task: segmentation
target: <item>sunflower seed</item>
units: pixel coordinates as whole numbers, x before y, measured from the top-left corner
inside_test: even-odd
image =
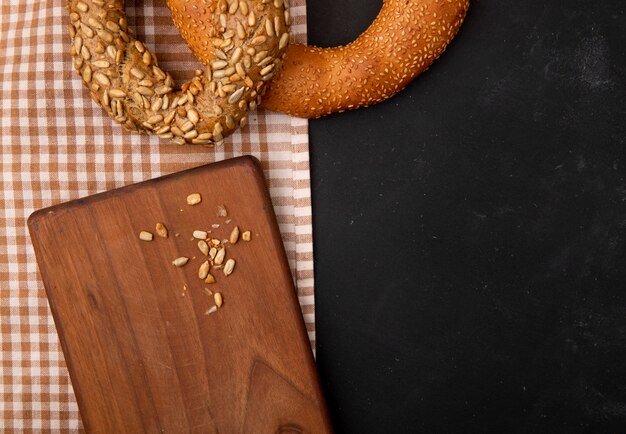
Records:
[[[97,6],[101,7],[104,6],[104,0],[91,0],[93,1],[91,2]]]
[[[143,86],[138,86],[136,90],[138,90],[136,91],[142,95],[147,96],[149,96],[147,97],[154,95],[154,91],[151,88]]]
[[[222,90],[226,93],[232,93],[236,88],[236,86],[231,84],[230,85],[226,85],[222,87]]]
[[[242,0],[242,1],[239,2],[239,8],[241,9],[241,13],[245,16],[246,15],[248,15],[248,6],[247,2]]]
[[[217,249],[215,247],[211,247],[211,248],[209,252],[209,256],[213,261],[215,258],[217,253]]]
[[[222,264],[225,258],[225,256],[226,252],[224,248],[220,248],[222,249],[219,249],[214,259],[214,263],[218,265]]]
[[[232,116],[230,115],[226,115],[225,119],[225,123],[226,127],[230,129],[234,129],[235,127],[235,122]]]
[[[226,28],[227,26],[227,16],[224,14],[220,14],[219,18],[220,24],[223,28]]]
[[[80,53],[81,49],[83,45],[83,40],[81,36],[79,35],[75,37],[74,41],[74,45],[73,45],[76,52],[76,53]]]
[[[238,62],[235,66],[236,71],[240,78],[245,77],[246,77],[246,73],[244,69],[243,64],[240,62]]]
[[[170,126],[168,125],[163,125],[155,131],[156,134],[161,135],[168,133],[170,130]]]
[[[153,237],[152,233],[145,231],[141,231],[139,234],[139,238],[144,241],[152,241]]]
[[[240,100],[243,95],[244,91],[244,88],[242,87],[232,93],[228,99],[228,101],[230,104],[234,104]]]
[[[201,240],[197,242],[199,243],[197,244],[200,251],[206,256],[207,256],[209,252],[209,248],[208,245],[204,239]]]
[[[239,238],[239,236],[240,232],[238,226],[235,226],[231,232],[231,233],[229,237],[229,242],[232,244],[236,244]]]
[[[242,57],[243,55],[243,50],[241,47],[237,47],[234,51],[232,56],[231,59],[231,63],[233,64],[237,64]]]
[[[182,256],[184,257],[179,257],[172,261],[172,264],[177,267],[181,267],[188,263],[189,258]]]
[[[275,8],[279,8],[283,5],[283,1],[281,0],[274,0],[274,4],[273,2]]]
[[[279,17],[277,16],[275,17],[274,18],[274,27],[275,35],[276,35],[280,34],[281,28],[281,22]]]
[[[89,6],[85,3],[81,1],[80,1],[76,4],[76,8],[81,11],[84,12],[88,12],[89,8]]]
[[[223,298],[221,294],[222,293],[216,292],[213,297],[214,297],[215,307],[216,305],[219,309],[222,306],[223,302]]]
[[[100,72],[97,72],[93,74],[93,78],[100,84],[103,86],[108,86],[112,85],[108,77]]]
[[[131,68],[130,72],[132,76],[140,80],[144,78],[145,77],[145,73],[141,70],[136,67],[132,67],[134,68]]]
[[[263,44],[266,42],[267,38],[267,37],[263,35],[261,36],[257,36],[253,38],[250,42],[251,45],[254,46]]]
[[[185,133],[183,137],[187,140],[191,140],[196,138],[198,135],[198,134],[197,130],[192,130],[186,133]]]
[[[224,60],[216,60],[211,63],[211,69],[214,71],[222,69],[228,65],[228,64],[229,63]]]
[[[273,23],[268,17],[265,22],[265,26],[266,32],[269,37],[271,37],[275,36],[274,28]]]
[[[163,102],[163,99],[159,97],[160,98],[156,98],[151,104],[150,110],[156,112],[160,110],[162,106]]]
[[[188,205],[195,205],[200,203],[201,201],[201,195],[198,193],[192,193],[187,196],[187,201]]]
[[[105,25],[107,29],[108,29],[113,32],[119,32],[120,30],[120,28],[118,24],[114,22],[110,21],[107,21]]]
[[[125,52],[123,49],[119,49],[116,55],[116,59],[115,60],[117,64],[121,64],[124,59]]]
[[[256,23],[256,17],[254,11],[251,11],[248,16],[247,23],[249,27],[254,27]]]
[[[84,24],[81,24],[81,31],[89,38],[93,38],[94,34],[93,30],[88,26]]]
[[[90,60],[91,59],[91,55],[90,50],[86,47],[88,46],[83,45],[80,52],[82,57],[86,60]]]
[[[224,271],[225,276],[229,276],[233,272],[235,265],[236,264],[234,259],[230,258],[232,259],[228,259],[224,267],[223,273]]]
[[[97,33],[100,38],[105,42],[108,43],[112,43],[113,41],[113,36],[108,31],[101,29],[103,30],[97,30]]]
[[[290,35],[289,33],[283,33],[280,38],[279,43],[279,50],[283,50],[288,44],[289,43]]]
[[[210,267],[209,261],[205,261],[205,262],[201,264],[198,271],[198,275],[199,279],[204,280],[206,279],[209,273]]]
[[[149,109],[151,105],[150,101],[149,100],[146,96],[141,95],[142,100],[144,108],[147,109]]]
[[[113,46],[112,45],[108,45],[106,48],[106,52],[108,56],[111,60],[115,60],[116,58],[117,53],[117,49]]]
[[[268,53],[268,51],[264,51],[266,50],[258,52],[256,55],[254,55],[253,59],[255,63],[258,63],[267,57]]]
[[[243,62],[243,64],[247,71],[248,70],[249,70],[252,64],[252,59],[250,55],[245,55],[242,62]]]
[[[155,229],[157,235],[163,238],[167,238],[168,234],[167,228],[161,223],[157,223]]]
[[[213,136],[219,135],[223,132],[223,128],[220,122],[216,122],[213,129]],[[226,212],[225,208],[221,207],[222,208],[218,207],[218,216],[226,216],[220,214],[222,211],[222,209],[224,213]]]
[[[263,68],[273,61],[274,60],[273,57],[269,56],[265,58],[260,62],[258,64],[259,67]]]
[[[124,90],[116,88],[111,88],[109,91],[109,95],[114,98],[123,98],[126,96],[126,92]]]
[[[142,57],[142,61],[145,65],[150,66],[151,62],[152,62],[152,58],[151,54],[147,51],[145,52],[144,52]]]
[[[194,125],[198,123],[200,119],[198,112],[195,109],[191,108],[191,109],[187,111],[187,116],[189,119]]]
[[[164,121],[164,122],[166,125],[170,125],[171,124],[173,120],[175,115],[175,111],[173,111],[171,112],[165,116]]]
[[[208,315],[216,312],[218,308],[215,306],[211,306],[210,308],[205,311],[205,315]]]
[[[167,76],[164,71],[162,71],[159,67],[155,65],[152,69],[154,74],[159,80],[163,80],[167,78]],[[166,85],[170,86],[174,83]]]
[[[92,65],[98,68],[108,68],[110,65],[109,61],[105,60],[96,60],[92,62]]]
[[[192,122],[188,121],[186,121],[180,127],[183,132],[186,133],[193,129],[194,126]]]
[[[134,45],[138,52],[142,54],[145,52],[145,47],[141,41],[136,40],[135,42],[134,40]]]
[[[228,10],[229,14],[233,15],[234,14],[237,12],[239,5],[239,4],[238,0],[234,0],[230,5]]]
[[[169,106],[169,96],[166,94],[164,94],[162,101],[163,99],[162,107],[160,107],[164,110],[167,110]]]
[[[176,126],[172,126],[174,127],[171,127],[171,132],[175,135],[182,138],[183,135],[184,137],[184,133],[181,129]]]
[[[151,80],[147,79],[145,79],[138,82],[138,85],[148,87],[152,87],[154,84]]]
[[[260,75],[264,76],[270,73],[274,68],[274,64],[271,64],[267,66],[260,71]]]
[[[162,121],[163,120],[163,116],[159,114],[155,114],[157,115],[150,116],[147,120],[147,122],[154,125]]]
[[[157,86],[154,90],[157,95],[163,95],[168,93],[172,91],[172,88],[168,86]]]
[[[236,32],[239,39],[243,40],[246,38],[246,34],[245,30],[243,26],[240,22],[237,22],[236,28]]]
[[[90,83],[92,79],[92,70],[90,66],[88,65],[86,65],[83,71],[83,72],[82,76],[85,82]]]

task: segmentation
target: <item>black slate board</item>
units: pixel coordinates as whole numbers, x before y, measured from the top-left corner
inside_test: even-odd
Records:
[[[621,432],[626,424],[626,90],[626,3],[620,0],[593,1],[475,0],[458,37],[435,65],[397,97],[373,108],[346,113],[311,122],[311,137],[316,275],[317,361],[337,432]],[[381,2],[319,0],[308,3],[309,42],[325,46],[346,42],[362,31],[376,14]]]

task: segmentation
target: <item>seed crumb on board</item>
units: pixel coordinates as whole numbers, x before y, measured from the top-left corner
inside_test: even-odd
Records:
[[[193,236],[190,241],[196,242],[198,248],[207,259],[198,267],[197,277],[206,284],[216,284],[217,280],[210,270],[222,270],[225,277],[229,276],[233,273],[236,263],[235,259],[228,258],[227,245],[235,245],[239,240],[250,241],[252,233],[248,230],[242,232],[236,224],[225,239],[211,238],[211,230],[196,229],[192,231]],[[214,304],[205,311],[206,315],[216,312],[223,304],[223,296],[221,292],[213,292],[209,287],[203,287],[204,293],[213,298]],[[179,256],[172,261],[172,265],[176,267],[183,267],[191,260],[195,260],[197,256]],[[155,225],[155,232],[158,237],[167,238],[169,233],[165,224],[158,221]],[[202,197],[200,193],[191,193],[186,198],[188,205],[196,205],[202,202]],[[147,241],[153,241],[153,234],[148,231],[140,231],[139,236],[140,240]],[[217,217],[227,217],[228,213],[224,205],[217,205]],[[181,296],[185,297],[190,290],[188,285],[184,282]],[[220,227],[220,223],[214,223],[210,225],[214,230]],[[233,222],[231,217],[225,220],[226,225]],[[180,232],[175,232],[174,237],[180,237]]]
[[[198,193],[192,193],[187,196],[187,203],[192,206],[200,203],[202,199],[201,200],[201,195]]]
[[[178,257],[172,261],[172,264],[177,267],[181,267],[185,265],[189,260],[189,258],[187,257]]]
[[[161,223],[157,223],[155,227],[155,231],[159,237],[166,238],[167,238],[168,234],[168,231],[166,227]]]

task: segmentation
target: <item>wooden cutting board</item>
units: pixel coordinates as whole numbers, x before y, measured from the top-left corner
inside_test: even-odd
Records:
[[[320,433],[332,431],[287,260],[273,210],[258,161],[248,156],[204,166],[37,211],[27,222],[85,428],[93,433],[187,432],[210,433]],[[237,261],[233,273],[225,277],[223,268],[210,270],[217,282],[209,284],[198,278],[199,265],[207,259],[191,236],[195,229],[210,231],[209,237],[226,240],[236,224],[242,232],[251,230],[251,240],[226,245],[226,257]],[[223,306],[212,313],[206,313],[216,302],[204,288],[223,294]],[[167,238],[156,237],[155,223],[162,222],[170,232]],[[187,194],[201,193],[202,202],[193,206],[187,205]],[[180,269],[171,262],[182,255],[191,259]],[[140,230],[155,233],[153,241],[139,240]],[[228,216],[218,216],[219,205],[225,206]]]

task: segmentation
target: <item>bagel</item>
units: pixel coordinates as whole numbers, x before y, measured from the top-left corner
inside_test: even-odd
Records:
[[[315,118],[334,113],[375,104],[393,96],[424,71],[439,57],[456,34],[463,21],[469,5],[469,0],[384,0],[382,8],[370,27],[353,42],[345,46],[333,48],[322,48],[293,44],[288,47],[282,68],[272,81],[264,96],[261,107],[303,118]],[[189,10],[195,4],[200,4],[203,0],[167,0],[175,23],[184,39],[201,62],[205,64],[210,61],[210,53],[205,50],[205,39],[202,34],[184,32],[192,19],[198,22],[210,19],[210,15],[197,14],[191,18],[179,12],[185,7]]]
[[[246,6],[240,6],[245,2],[220,0],[202,8],[210,13],[211,18],[200,23],[191,23],[195,32],[205,35],[204,53],[209,54],[206,71],[196,71],[195,77],[177,89],[171,75],[159,68],[157,58],[144,44],[133,37],[126,20],[124,0],[69,0],[70,23],[68,27],[72,41],[70,52],[75,67],[95,102],[105,108],[114,120],[135,131],[155,133],[178,144],[191,143],[209,146],[218,145],[238,127],[245,125],[247,112],[257,107],[267,84],[280,67],[289,35],[283,5],[260,0],[247,0]],[[265,22],[272,22],[272,32],[267,31]]]

